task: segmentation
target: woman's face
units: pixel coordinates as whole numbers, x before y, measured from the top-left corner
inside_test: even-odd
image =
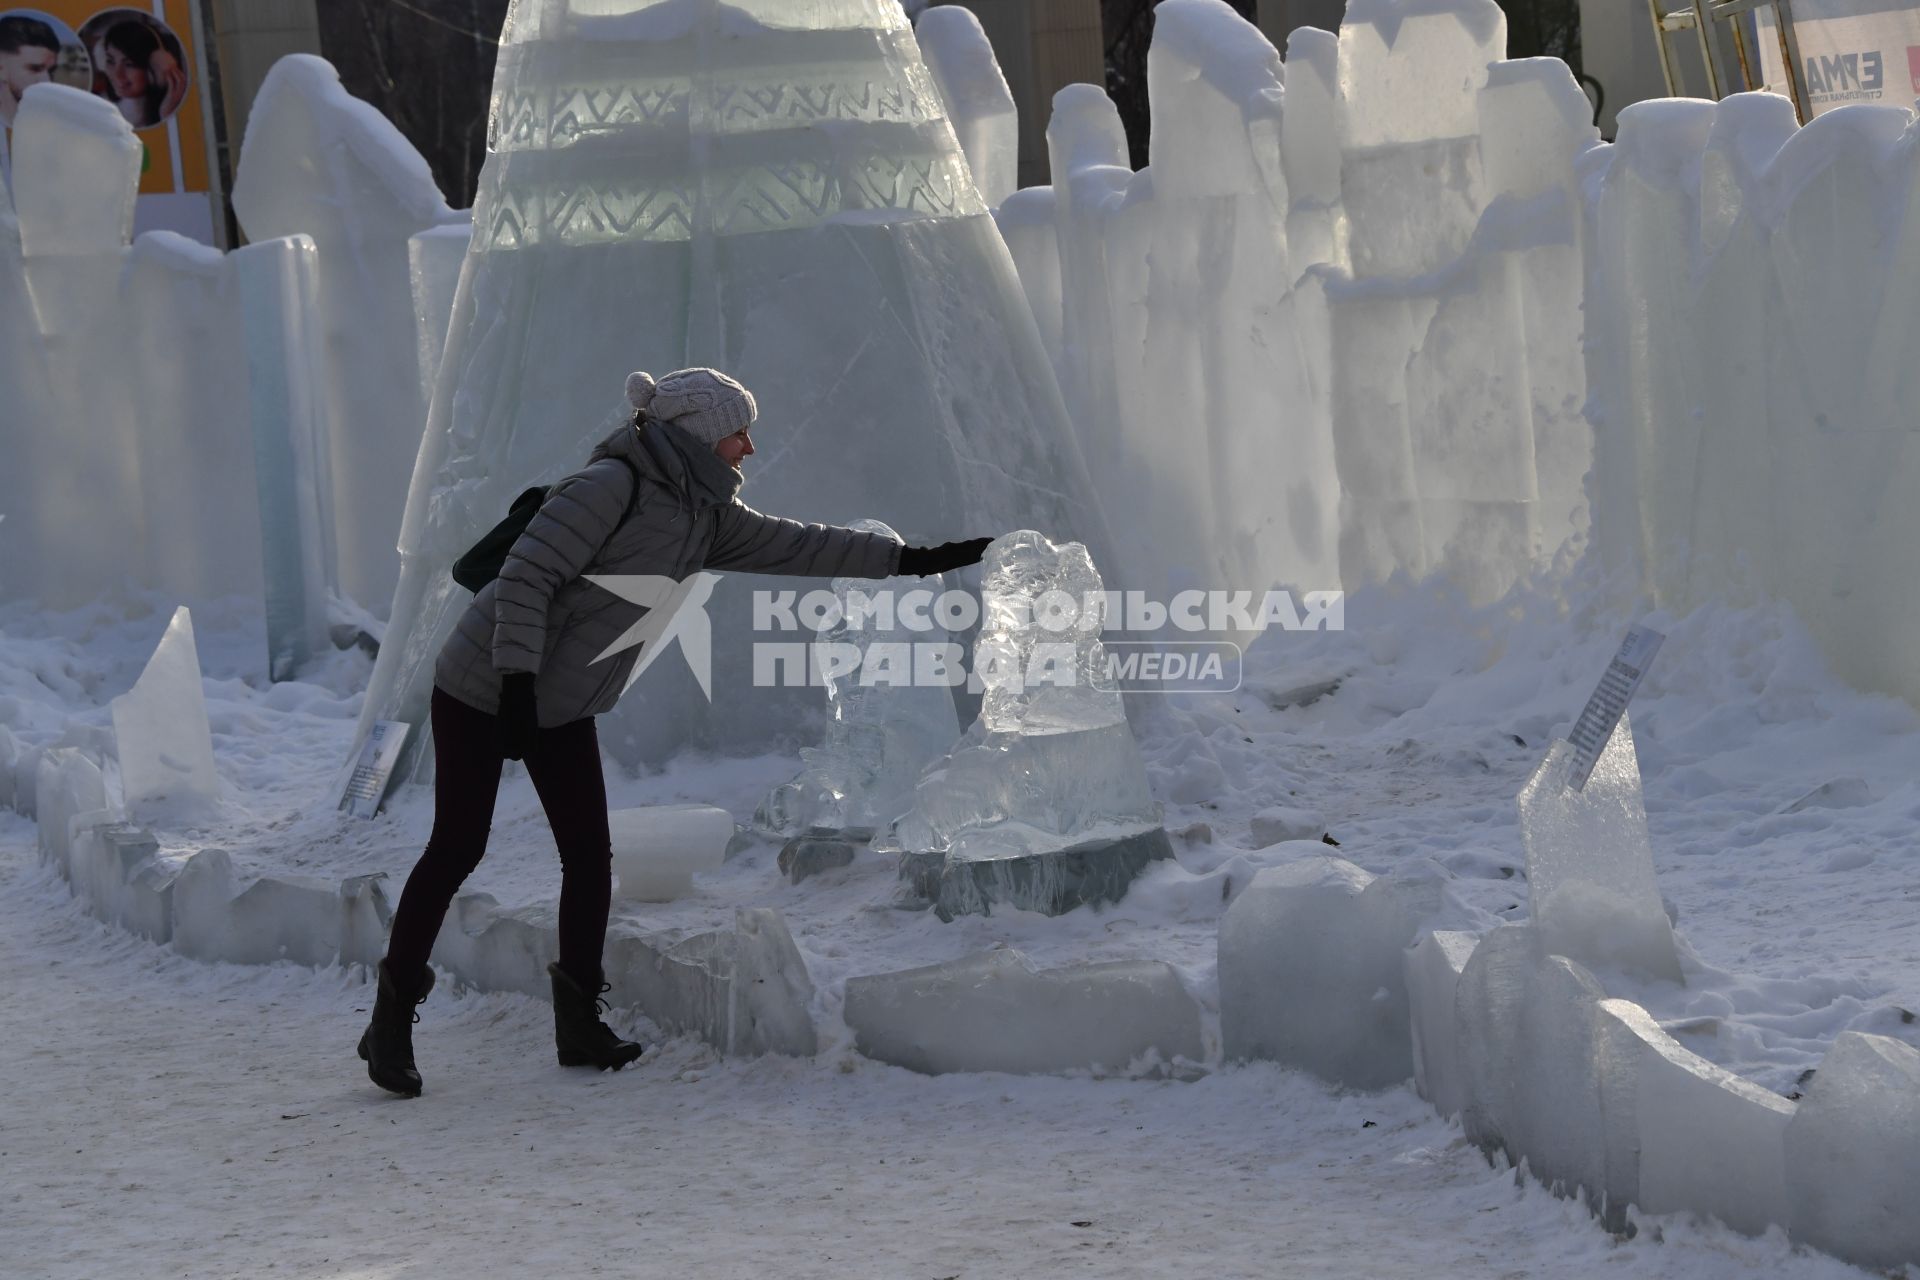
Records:
[[[147,68],[141,63],[131,58],[115,47],[108,45],[105,49],[103,68],[117,98],[125,99],[140,98],[148,92],[150,84]]]
[[[749,433],[749,429],[744,429],[720,440],[714,446],[714,452],[726,463],[737,470],[741,467],[742,460],[755,452]]]

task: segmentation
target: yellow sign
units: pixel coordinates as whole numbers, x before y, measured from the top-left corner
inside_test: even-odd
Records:
[[[203,97],[196,73],[198,60],[188,0],[148,0],[140,4],[106,5],[97,0],[39,0],[34,6],[9,6],[0,0],[0,127],[10,127],[21,94],[33,84],[51,81],[90,92],[116,105],[145,147],[139,190],[142,195],[204,193],[210,190]]]

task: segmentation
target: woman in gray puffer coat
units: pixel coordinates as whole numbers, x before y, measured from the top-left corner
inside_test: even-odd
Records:
[[[478,593],[439,655],[430,712],[436,760],[434,827],[396,910],[370,1025],[358,1046],[373,1082],[393,1092],[416,1097],[423,1087],[412,1054],[411,1025],[433,982],[428,956],[455,893],[484,854],[504,759],[524,760],[554,834],[562,864],[558,964],[550,965],[559,1063],[615,1070],[641,1056],[642,1046],[622,1040],[600,1020],[601,962],[611,895],[610,842],[605,788],[593,717],[614,706],[639,655],[636,649],[594,661],[645,612],[584,579],[588,573],[683,578],[700,569],[868,578],[941,572],[979,561],[989,539],[906,548],[881,535],[763,515],[737,500],[757,407],[745,387],[713,369],[688,369],[658,379],[636,372],[626,382],[634,419],[596,447],[586,466],[557,484],[511,549],[497,579]]]

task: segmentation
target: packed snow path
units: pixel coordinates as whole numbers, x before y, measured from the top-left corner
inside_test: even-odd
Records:
[[[563,1071],[552,1064],[547,1007],[517,996],[433,995],[418,1033],[426,1096],[392,1100],[369,1085],[352,1050],[372,989],[348,971],[202,965],[99,925],[34,858],[30,823],[0,814],[0,1081],[0,1274],[51,1279],[111,1275],[402,1277],[544,1271],[629,1276],[856,1276],[927,1277],[1201,1275],[1856,1277],[1864,1274],[1788,1245],[1665,1220],[1619,1243],[1577,1207],[1492,1169],[1406,1089],[1346,1098],[1273,1067],[1223,1071],[1195,1083],[914,1075],[847,1056],[719,1063],[703,1046],[674,1040],[619,1076]]]

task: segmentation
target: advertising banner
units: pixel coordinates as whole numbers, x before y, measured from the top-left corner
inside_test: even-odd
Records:
[[[1920,92],[1920,8],[1911,0],[1792,0],[1791,11],[1809,107],[1813,115],[1854,103],[1911,106]],[[1773,10],[1765,7],[1757,11],[1759,43],[1767,88],[1776,93],[1789,94]]]
[[[31,5],[12,5],[0,0],[0,130],[9,130],[21,95],[34,84],[51,81],[92,93],[116,105],[144,147],[136,230],[170,229],[212,244],[214,229],[205,95],[199,82],[199,50],[190,0],[142,0],[138,3],[110,4],[97,0],[37,0]]]

